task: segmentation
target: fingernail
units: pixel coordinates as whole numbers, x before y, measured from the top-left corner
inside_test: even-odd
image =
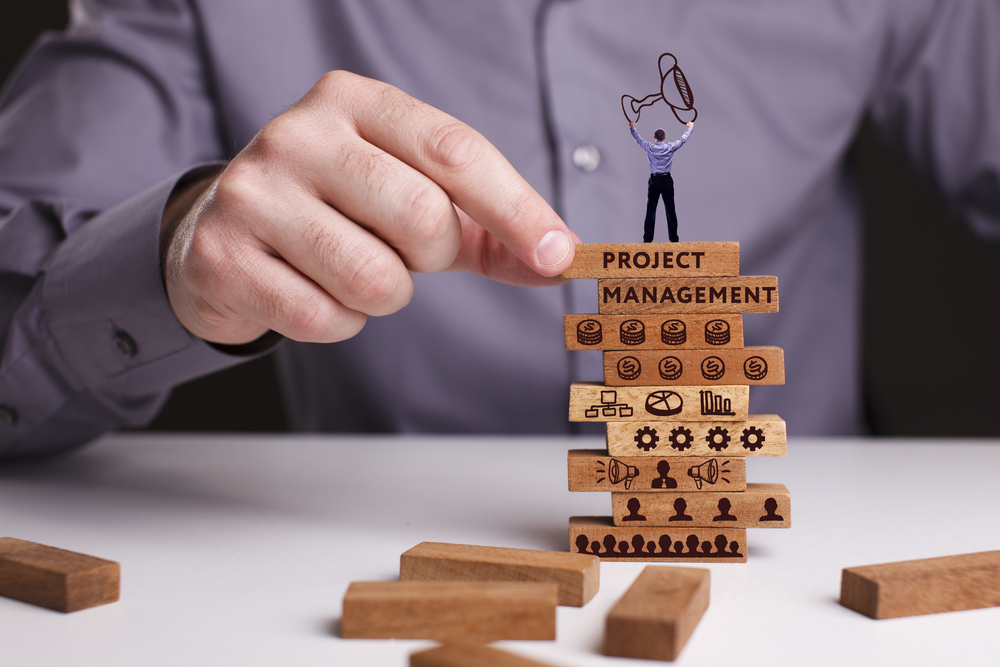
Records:
[[[536,249],[536,255],[539,263],[545,266],[551,266],[559,264],[567,257],[571,250],[572,245],[567,235],[562,230],[552,230],[544,235]]]

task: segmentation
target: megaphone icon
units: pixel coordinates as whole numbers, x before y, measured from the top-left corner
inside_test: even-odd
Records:
[[[608,467],[608,477],[612,484],[616,485],[624,481],[624,490],[629,490],[632,484],[632,480],[638,476],[639,472],[637,467],[628,465],[616,459],[612,458],[609,462]]]
[[[716,459],[712,459],[700,465],[689,468],[688,475],[694,479],[696,484],[696,488],[700,490],[704,481],[712,485],[716,483],[719,477],[719,468]]]

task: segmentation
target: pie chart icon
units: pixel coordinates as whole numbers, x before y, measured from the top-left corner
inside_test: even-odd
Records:
[[[652,392],[648,395],[645,403],[645,408],[648,413],[658,416],[669,416],[679,414],[683,407],[683,399],[675,392],[667,390],[660,390]]]

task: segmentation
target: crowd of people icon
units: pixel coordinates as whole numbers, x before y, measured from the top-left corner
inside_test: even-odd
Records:
[[[667,520],[671,522],[694,521],[693,517],[687,514],[688,504],[682,496],[674,500],[673,505],[675,514]],[[712,518],[712,522],[737,521],[738,517],[731,513],[732,505],[728,498],[721,498],[717,504],[719,514]],[[775,498],[768,497],[764,503],[765,515],[759,518],[759,522],[784,521],[783,515],[777,514],[778,503]],[[627,503],[628,514],[622,517],[622,522],[647,521],[646,516],[639,513],[641,504],[638,498],[630,498]]]
[[[625,540],[618,541],[614,535],[607,533],[602,542],[596,540],[592,541],[586,534],[579,534],[575,541],[578,553],[595,555],[600,557],[669,558],[742,558],[739,543],[735,540],[730,542],[724,534],[717,535],[713,541],[700,541],[697,535],[689,534],[685,541],[673,541],[668,534],[661,535],[657,542],[651,541],[647,542],[642,535],[635,535],[630,542]]]

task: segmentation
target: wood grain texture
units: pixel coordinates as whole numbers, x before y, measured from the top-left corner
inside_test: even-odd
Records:
[[[400,580],[457,581],[520,581],[555,583],[559,588],[559,605],[584,606],[599,590],[599,562],[597,558],[580,554],[537,550],[429,542],[424,542],[403,553],[400,559]]]
[[[542,663],[509,653],[489,646],[451,644],[437,647],[410,655],[409,667],[552,667],[547,663]]]
[[[842,605],[875,619],[893,618],[1000,606],[1000,551],[984,552],[849,568],[843,569],[840,601]]]
[[[612,457],[604,450],[577,449],[568,451],[568,486],[570,492],[647,491],[655,492],[712,490],[717,491],[738,492],[746,490],[746,463],[744,458],[734,457]]]
[[[712,456],[723,455],[732,457],[743,456],[785,456],[787,452],[786,424],[778,415],[749,415],[744,422],[713,421],[665,422],[644,421],[628,422],[606,422],[606,434],[608,451],[611,456],[648,456],[652,457],[677,456]]]
[[[682,313],[759,313],[778,312],[778,282],[775,276],[744,276],[738,277],[690,278],[662,278],[656,279],[634,278],[598,280],[598,309],[601,314]]]
[[[570,385],[569,422],[649,421],[668,418],[680,421],[717,421],[722,420],[745,421],[748,413],[749,391],[747,385],[702,387],[696,386],[679,386],[666,388],[658,386],[630,387],[608,387],[601,383],[578,382]]]
[[[0,595],[62,612],[72,612],[117,601],[119,597],[120,567],[116,562],[37,543],[4,536],[0,541]]]
[[[607,655],[625,657],[672,661],[677,658],[709,606],[710,590],[710,571],[702,568],[647,566],[606,617],[604,650]]]
[[[693,385],[703,386],[726,385],[782,385],[785,381],[783,349],[772,346],[754,346],[741,349],[719,350],[639,351],[607,351],[603,353],[604,378],[606,386]]]
[[[342,638],[377,638],[430,639],[446,643],[487,643],[502,639],[555,640],[556,605],[558,600],[558,587],[551,583],[521,582],[455,582],[399,581],[395,582],[352,582],[344,596],[341,628]]]
[[[746,529],[726,527],[705,528],[682,526],[661,527],[651,526],[615,526],[611,517],[575,516],[569,520],[569,536],[570,550],[575,553],[590,554],[607,561],[740,563],[747,562]]]
[[[790,496],[784,485],[776,484],[748,483],[746,492],[728,493],[711,491],[707,492],[612,493],[612,510],[615,526],[635,525],[710,527],[759,528],[791,528]]]
[[[566,350],[685,349],[738,349],[744,346],[743,316],[739,314],[655,314],[619,315],[581,314],[564,316],[564,329]]]
[[[572,264],[560,275],[564,278],[602,278],[710,276],[739,276],[739,244],[735,242],[687,242],[672,243],[579,244],[575,246],[575,255]]]

